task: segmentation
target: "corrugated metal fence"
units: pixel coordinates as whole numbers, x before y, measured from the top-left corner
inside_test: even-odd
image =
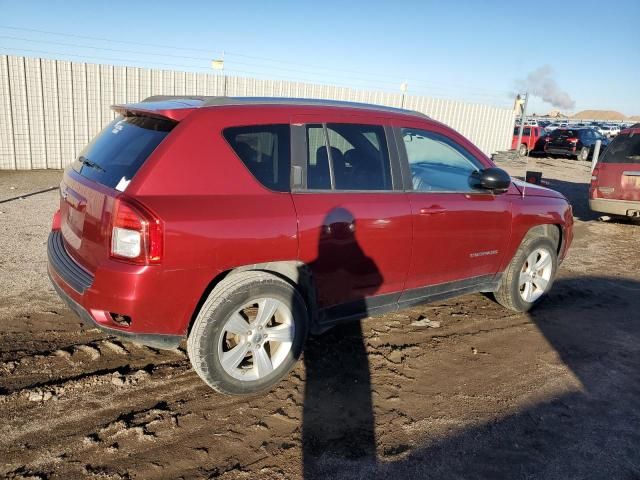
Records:
[[[73,62],[47,59],[1,55],[0,60],[0,169],[27,169],[64,168],[103,126],[115,117],[109,105],[138,101],[150,95],[212,95],[317,98],[362,102],[400,107],[403,95],[281,80],[267,80],[199,73]],[[404,107],[422,112],[454,128],[470,139],[488,154],[510,147],[513,124],[512,109],[418,96],[405,96]]]

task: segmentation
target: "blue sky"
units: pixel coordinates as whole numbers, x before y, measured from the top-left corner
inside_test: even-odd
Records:
[[[328,83],[379,90],[397,91],[406,79],[409,93],[459,99],[475,102],[510,105],[519,79],[544,66],[561,92],[565,92],[575,103],[574,111],[586,109],[612,109],[630,115],[640,115],[640,27],[640,0],[525,2],[501,1],[310,2],[296,1],[153,1],[19,1],[0,0],[0,52],[55,58],[203,71],[211,71],[209,59],[220,57],[225,51],[225,69],[232,73],[263,78],[281,78]],[[542,113],[554,107],[533,96],[530,110]],[[118,41],[82,38],[87,36]]]

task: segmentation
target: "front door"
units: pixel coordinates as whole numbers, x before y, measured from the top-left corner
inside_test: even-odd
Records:
[[[386,131],[380,118],[378,124],[368,116],[350,116],[332,114],[331,115],[294,117],[292,129],[294,177],[293,199],[298,216],[299,230],[299,259],[310,267],[315,281],[318,307],[330,318],[346,317],[375,312],[376,307],[395,304],[403,288],[409,267],[411,242],[411,215],[407,196],[401,189],[397,156],[394,150],[390,151]],[[296,168],[299,177],[296,185]]]
[[[445,130],[434,126],[433,130],[418,128],[398,128],[397,135],[399,146],[410,176],[413,189],[409,196],[413,219],[413,252],[407,286],[408,290],[454,282],[450,288],[463,288],[471,282],[482,283],[490,280],[497,271],[508,244],[511,228],[511,206],[508,196],[495,194],[475,188],[470,174],[487,166]]]

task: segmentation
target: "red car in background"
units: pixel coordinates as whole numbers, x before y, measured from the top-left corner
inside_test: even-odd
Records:
[[[633,217],[640,218],[640,123],[630,128],[622,131],[608,146],[599,160],[592,174],[589,196],[590,208],[594,211],[616,216]]]
[[[518,145],[518,140],[520,132],[520,126],[515,126],[511,149],[513,150],[517,150],[519,156],[525,156],[530,152],[543,150],[544,144],[544,139],[548,133],[543,127],[537,126],[524,126],[523,129],[520,145]]]

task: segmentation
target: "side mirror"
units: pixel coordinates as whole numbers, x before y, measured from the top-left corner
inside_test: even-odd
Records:
[[[492,192],[497,194],[506,192],[511,184],[511,176],[505,171],[496,167],[491,167],[483,170],[474,172],[472,175],[472,179],[475,187],[492,191]]]

